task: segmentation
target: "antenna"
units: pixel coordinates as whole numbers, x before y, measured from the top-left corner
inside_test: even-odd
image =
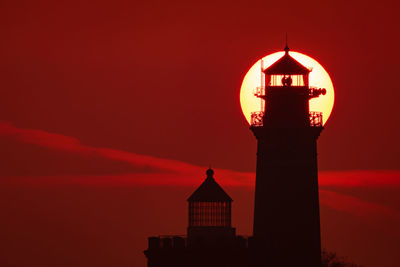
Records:
[[[259,94],[262,95],[266,94],[265,93],[264,87],[265,85],[265,77],[263,72],[264,70],[264,62],[262,57],[261,62],[261,68],[260,77],[261,81],[260,90]],[[262,99],[260,99],[261,103],[260,101],[260,106],[261,110],[259,111],[264,111],[264,100]]]
[[[286,42],[285,41],[286,48],[288,45],[288,35],[286,31],[286,40],[285,38]]]
[[[286,31],[286,40],[285,38],[286,45],[284,49],[286,55],[287,53],[288,55],[289,50],[288,43],[288,35]]]
[[[261,61],[261,65],[260,63],[261,69],[261,87],[263,87],[264,83],[264,77],[263,73],[264,69],[264,62],[262,57]]]

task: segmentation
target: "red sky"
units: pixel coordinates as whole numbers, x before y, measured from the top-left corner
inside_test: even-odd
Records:
[[[144,256],[140,252],[145,249],[147,235],[184,233],[186,225],[186,198],[203,179],[205,169],[210,163],[216,170],[216,177],[234,198],[234,223],[239,233],[251,234],[251,226],[256,142],[249,129],[239,107],[239,90],[242,78],[250,66],[261,56],[282,49],[285,33],[289,34],[289,46],[318,60],[330,74],[336,90],[334,111],[318,143],[322,211],[321,216],[324,246],[368,267],[398,266],[400,207],[399,122],[397,109],[400,92],[396,79],[400,57],[396,49],[399,45],[397,3],[386,1],[366,4],[360,1],[332,3],[318,1],[304,2],[200,1],[148,1],[141,3],[133,1],[67,1],[3,1],[0,5],[0,91],[0,208],[4,215],[0,223],[0,266],[145,266]]]

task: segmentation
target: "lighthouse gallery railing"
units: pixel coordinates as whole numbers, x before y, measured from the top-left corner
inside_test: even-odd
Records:
[[[313,127],[322,127],[323,122],[322,117],[322,112],[318,112],[312,111],[309,114],[309,118],[310,126]],[[263,111],[260,111],[256,112],[252,112],[251,115],[251,126],[254,127],[259,127],[263,126],[263,121],[264,113]]]

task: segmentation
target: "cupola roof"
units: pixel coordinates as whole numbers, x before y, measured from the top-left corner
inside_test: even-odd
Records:
[[[232,200],[231,198],[222,188],[215,180],[213,176],[214,172],[211,168],[206,171],[207,177],[205,180],[195,191],[188,199],[189,202],[231,202]]]
[[[284,50],[285,50],[285,55],[283,56],[278,60],[270,66],[264,70],[264,73],[268,75],[302,75],[307,74],[311,71],[310,70],[301,64],[299,62],[289,55],[289,49],[287,45],[286,46]]]

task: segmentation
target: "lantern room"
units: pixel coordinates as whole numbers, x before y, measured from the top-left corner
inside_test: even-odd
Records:
[[[222,227],[231,228],[231,204],[232,200],[230,197],[220,186],[214,179],[214,172],[211,168],[206,171],[207,177],[197,190],[188,198],[189,206],[189,228],[208,227]]]
[[[317,97],[325,94],[326,90],[322,88],[309,87],[309,75],[311,70],[300,63],[290,55],[288,45],[284,49],[285,53],[281,58],[265,69],[261,68],[264,75],[262,75],[262,86],[256,91],[255,96],[262,99],[261,106],[261,111],[251,113],[251,127],[262,127],[265,125],[284,128],[310,127],[322,127],[322,112],[309,112],[309,99]]]

